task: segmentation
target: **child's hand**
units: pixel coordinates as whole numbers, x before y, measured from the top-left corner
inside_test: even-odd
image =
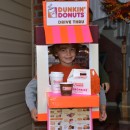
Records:
[[[107,117],[106,109],[106,105],[101,105],[100,108],[100,114],[99,121],[105,121]]]
[[[31,116],[34,121],[37,121],[37,112],[36,108],[33,108],[31,111]]]
[[[104,110],[100,112],[99,122],[100,121],[105,121],[107,117],[106,111]]]
[[[102,85],[101,85],[107,94],[107,92],[108,92],[110,88],[110,84],[106,82],[107,83],[102,83]]]

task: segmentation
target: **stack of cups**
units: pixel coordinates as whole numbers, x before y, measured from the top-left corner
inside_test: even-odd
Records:
[[[64,74],[61,72],[51,72],[50,75],[50,79],[52,91],[54,93],[61,93],[60,88],[60,83],[63,82],[63,78]]]

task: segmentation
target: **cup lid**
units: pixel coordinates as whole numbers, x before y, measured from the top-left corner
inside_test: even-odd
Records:
[[[56,76],[56,77],[60,76],[64,76],[63,72],[52,72],[51,71],[50,76]]]
[[[49,74],[63,74],[63,72],[53,72],[53,71]]]

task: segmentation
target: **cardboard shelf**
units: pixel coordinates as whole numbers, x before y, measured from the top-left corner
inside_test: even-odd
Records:
[[[97,95],[85,96],[87,95],[80,95],[64,96],[59,95],[61,94],[56,94],[49,92],[48,94],[47,92],[48,107],[51,108],[74,108],[89,107],[99,107],[99,96]]]
[[[47,95],[47,106],[49,109],[52,108],[81,108],[85,107],[98,108],[99,106],[99,96],[97,95],[85,96],[87,95],[78,95],[66,96],[62,96],[59,94],[55,94],[51,92],[48,92]],[[38,114],[38,121],[46,121],[47,119],[47,113],[45,114]],[[95,119],[99,118],[99,110],[96,110],[92,111],[92,118]]]

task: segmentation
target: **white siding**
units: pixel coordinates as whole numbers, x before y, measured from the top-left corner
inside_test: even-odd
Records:
[[[0,0],[0,130],[31,130],[31,121],[30,114],[26,106],[25,102],[25,98],[24,91],[25,87],[30,80],[32,76],[32,40],[31,9],[31,0]]]

